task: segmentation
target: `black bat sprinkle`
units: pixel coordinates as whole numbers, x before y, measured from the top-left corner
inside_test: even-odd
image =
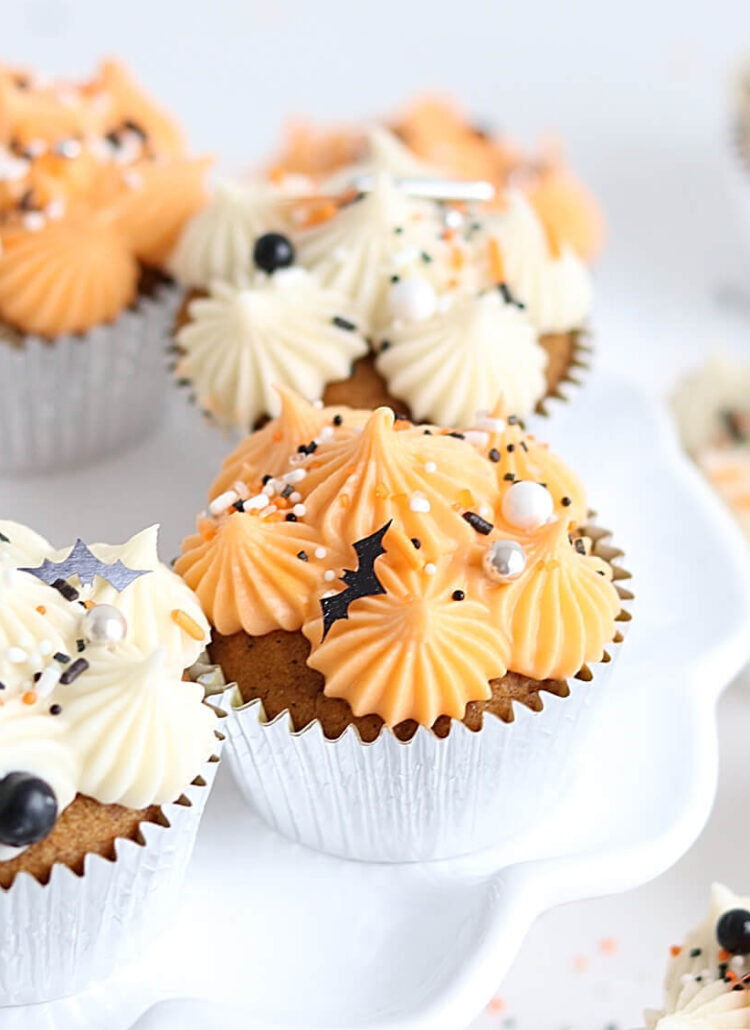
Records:
[[[374,567],[376,558],[387,553],[381,542],[391,525],[390,521],[370,536],[353,544],[358,560],[358,567],[356,571],[346,570],[341,578],[348,588],[337,594],[321,599],[321,605],[323,616],[323,639],[325,639],[332,626],[339,620],[348,618],[350,605],[358,598],[385,594],[386,590],[377,577]]]

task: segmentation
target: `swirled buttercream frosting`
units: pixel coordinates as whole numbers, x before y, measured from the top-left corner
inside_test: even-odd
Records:
[[[216,714],[203,703],[203,688],[182,678],[208,641],[211,629],[196,599],[183,580],[160,563],[156,554],[156,529],[147,530],[121,546],[76,542],[75,547],[57,550],[28,528],[4,519],[0,528],[0,794],[13,789],[18,776],[36,778],[32,791],[51,793],[58,816],[79,793],[105,804],[115,803],[136,809],[176,801],[214,751]],[[42,837],[19,839],[17,826],[5,824],[0,807],[0,863]]]
[[[116,319],[136,298],[140,265],[160,267],[173,248],[184,222],[203,204],[206,161],[186,158],[182,134],[169,117],[148,99],[121,65],[107,61],[88,82],[42,78],[29,71],[0,66],[0,318],[20,332],[37,334],[52,339],[63,334],[83,332]]]
[[[738,929],[748,937],[750,898],[740,897],[722,885],[714,885],[711,892],[709,910],[702,924],[688,936],[680,947],[673,946],[667,971],[662,1008],[646,1013],[646,1030],[747,1030],[750,1026],[750,968],[743,940],[732,941]]]
[[[346,700],[355,715],[378,714],[390,727],[410,718],[429,726],[442,715],[462,719],[470,702],[487,700],[494,684],[510,671],[538,681],[572,678],[591,662],[606,660],[605,648],[616,637],[622,602],[610,565],[594,555],[584,525],[587,509],[582,485],[562,461],[523,430],[518,417],[496,410],[475,418],[469,428],[452,431],[397,418],[388,407],[365,413],[344,408],[315,408],[284,391],[281,415],[241,444],[210,491],[209,508],[198,517],[197,532],[186,539],[175,568],[198,594],[213,626],[225,637],[243,632],[251,640],[278,631],[302,631],[309,642],[308,666],[322,674],[324,695]]]
[[[280,401],[276,386],[291,387],[312,400],[320,397],[327,383],[346,378],[355,359],[367,353],[367,344],[356,328],[357,319],[347,301],[333,289],[326,289],[302,269],[294,268],[267,275],[259,272],[244,288],[214,281],[208,296],[193,300],[189,306],[189,319],[176,335],[180,354],[175,371],[179,380],[191,382],[199,404],[221,423],[248,430],[263,414],[278,414]]]

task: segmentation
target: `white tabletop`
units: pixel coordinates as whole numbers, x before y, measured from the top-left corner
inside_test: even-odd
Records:
[[[750,354],[750,269],[726,174],[728,147],[724,93],[732,60],[750,43],[750,18],[743,0],[715,0],[707,17],[705,5],[637,0],[625,5],[533,1],[515,5],[383,0],[376,7],[326,0],[313,4],[298,0],[166,4],[147,0],[114,5],[87,0],[29,0],[4,10],[3,54],[61,71],[88,67],[99,51],[119,51],[183,118],[198,146],[219,150],[230,167],[255,159],[274,138],[279,119],[292,110],[330,117],[378,111],[426,85],[437,84],[462,94],[475,108],[529,139],[553,125],[561,129],[575,163],[599,192],[609,215],[609,242],[597,273],[596,360],[613,368],[625,367],[648,390],[664,396],[681,370],[719,345]],[[746,760],[750,715],[749,683],[733,687],[721,704],[722,781],[716,811],[701,840],[675,868],[656,882],[626,896],[572,905],[544,916],[530,934],[499,993],[503,1000],[475,1026],[524,1030],[623,1030],[638,1025],[641,1008],[659,1003],[659,984],[668,950],[700,916],[713,878],[750,891],[747,824],[750,771]],[[199,455],[175,452],[170,475],[142,465],[148,447],[101,473],[110,485],[122,474],[140,484],[137,498],[107,494],[100,509],[81,491],[82,477],[50,482],[48,503],[40,505],[38,486],[0,484],[0,509],[61,541],[77,533],[115,538],[158,519],[170,504],[170,483],[196,458],[215,463],[223,443],[214,437],[202,442]],[[653,546],[669,546],[669,527],[656,526]],[[165,538],[165,554],[174,553],[177,529]],[[175,397],[175,419],[186,417]]]

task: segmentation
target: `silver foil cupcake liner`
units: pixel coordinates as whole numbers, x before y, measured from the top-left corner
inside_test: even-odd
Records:
[[[117,838],[113,861],[94,854],[87,855],[82,876],[63,865],[54,865],[48,884],[42,884],[26,872],[19,874],[7,890],[0,889],[0,1007],[38,1003],[75,994],[93,981],[107,977],[118,965],[135,958],[176,915],[181,890],[201,819],[216,774],[223,737],[217,733],[216,752],[176,803],[161,806],[165,825],[146,822],[140,826],[141,842]]]
[[[97,327],[84,334],[60,336],[51,343],[32,335],[22,337],[18,343],[0,339],[0,476],[32,474],[84,465],[132,445],[147,437],[156,427],[164,410],[169,379],[166,350],[180,291],[166,283],[157,287],[153,296],[141,296],[135,306],[122,313],[114,323]]]

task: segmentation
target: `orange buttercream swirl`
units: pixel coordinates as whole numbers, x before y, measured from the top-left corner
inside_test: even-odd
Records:
[[[0,311],[7,322],[26,331],[50,337],[67,332],[82,332],[94,326],[111,321],[135,299],[139,268],[121,234],[109,223],[93,215],[49,222],[37,232],[7,234],[3,236],[0,257]]]
[[[412,569],[397,570],[384,562],[379,573],[386,594],[356,600],[350,607],[347,621],[338,621],[321,643],[322,621],[318,612],[304,625],[304,633],[313,643],[308,665],[324,674],[326,696],[346,698],[357,717],[376,712],[390,727],[410,718],[429,727],[441,714],[462,719],[469,701],[490,698],[489,680],[505,675],[509,653],[508,640],[490,621],[488,608],[477,599],[453,600],[452,591],[456,573],[447,559],[434,574]]]
[[[489,415],[477,428],[454,434],[396,419],[388,408],[370,414],[339,408],[315,408],[285,390],[281,416],[247,439],[230,457],[212,491],[209,513],[200,517],[198,533],[185,541],[177,569],[199,596],[212,623],[223,635],[243,630],[252,636],[302,628],[312,645],[308,664],[325,675],[325,694],[347,699],[356,715],[379,714],[389,726],[410,718],[430,726],[441,714],[462,719],[468,702],[488,698],[490,681],[510,670],[538,680],[573,677],[586,663],[602,660],[621,606],[610,567],[575,539],[586,515],[584,489],[567,467],[512,420]],[[323,635],[321,599],[341,593],[345,571],[358,569],[354,545],[387,526],[373,569],[385,592],[356,598]],[[504,539],[523,549],[522,565],[509,575],[488,561],[491,546]]]
[[[38,333],[51,338],[67,332],[83,332],[115,319],[135,298],[139,263],[161,268],[185,221],[204,203],[203,182],[207,161],[185,159],[181,132],[171,119],[140,90],[122,66],[107,61],[89,82],[44,79],[24,70],[0,66],[0,163],[4,168],[0,185],[0,239],[3,249],[0,272],[0,318],[23,332]]]

